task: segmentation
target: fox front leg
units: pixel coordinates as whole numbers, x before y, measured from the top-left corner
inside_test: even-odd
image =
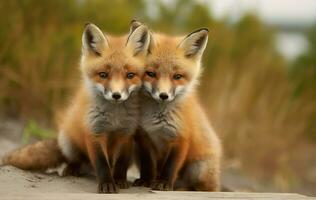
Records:
[[[170,151],[162,169],[161,173],[159,174],[159,178],[156,180],[152,188],[154,190],[168,191],[172,191],[174,188],[174,184],[177,178],[179,171],[183,165],[186,156],[187,150],[187,145],[186,145],[179,148],[180,147],[173,147]]]
[[[120,153],[115,164],[114,171],[114,178],[116,183],[120,189],[126,189],[130,187],[129,183],[127,179],[127,173],[128,169],[132,162],[133,142],[131,138],[130,137],[127,142],[121,145],[120,149]]]
[[[87,147],[90,160],[93,166],[94,167],[98,182],[98,193],[118,193],[119,189],[116,185],[112,175],[110,166],[107,157],[103,151],[102,146],[98,143],[92,143]]]
[[[140,186],[151,187],[157,175],[157,164],[156,157],[154,154],[154,150],[146,133],[145,132],[145,135],[143,130],[138,130],[138,131],[135,136],[136,145],[135,146],[137,157],[137,162],[140,172],[140,178],[136,179],[133,184],[133,186]]]

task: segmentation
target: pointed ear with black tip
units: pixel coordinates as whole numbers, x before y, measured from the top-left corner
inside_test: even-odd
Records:
[[[135,56],[141,54],[146,55],[148,52],[148,50],[150,42],[150,36],[148,28],[144,25],[140,25],[129,35],[127,40],[126,47],[127,48],[131,50],[134,57]]]
[[[195,31],[191,33],[182,40],[179,45],[178,48],[183,50],[184,54],[185,57],[188,58],[196,59],[200,59],[206,47],[208,40],[208,33],[209,33],[208,29],[204,28]]]
[[[129,35],[137,28],[142,25],[144,25],[142,23],[134,19],[134,21],[133,19],[130,23],[130,28]]]
[[[109,45],[108,41],[106,37],[99,28],[95,25],[91,23],[87,23],[85,26],[85,28],[82,37],[82,53],[85,55],[92,55],[101,56],[103,51],[109,47]]]

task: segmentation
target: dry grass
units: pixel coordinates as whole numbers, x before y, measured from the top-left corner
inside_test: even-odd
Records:
[[[309,175],[313,172],[313,165],[310,165],[315,161],[311,152],[316,152],[316,147],[310,148],[310,152],[306,152],[304,146],[308,144],[308,141],[304,135],[306,128],[311,124],[309,120],[316,111],[316,105],[311,103],[314,100],[306,94],[298,98],[293,98],[293,87],[288,78],[282,63],[277,64],[278,60],[263,60],[261,55],[254,52],[250,53],[246,63],[244,63],[237,69],[235,64],[224,62],[217,63],[213,68],[212,73],[206,74],[201,86],[201,97],[209,113],[212,122],[223,141],[226,159],[234,161],[237,159],[237,168],[262,180],[271,181],[278,190],[285,191],[295,188],[303,181],[309,179]],[[264,61],[258,64],[257,60]],[[304,164],[304,171],[301,171]]]

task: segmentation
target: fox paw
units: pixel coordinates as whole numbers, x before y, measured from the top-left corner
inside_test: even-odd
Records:
[[[116,185],[121,189],[128,189],[130,186],[129,182],[126,180],[116,180]]]
[[[117,193],[119,192],[119,188],[116,186],[117,185],[111,182],[107,182],[105,183],[99,183],[98,186],[98,193]]]
[[[161,180],[157,180],[159,181],[156,181],[153,185],[152,189],[154,190],[167,191],[173,191],[173,184],[168,181]]]
[[[140,186],[147,187],[151,187],[152,186],[152,182],[151,181],[147,181],[139,178],[140,179],[136,179],[133,183],[133,186],[140,187]]]

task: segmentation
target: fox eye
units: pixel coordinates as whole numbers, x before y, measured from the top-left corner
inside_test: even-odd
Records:
[[[134,78],[135,74],[136,73],[129,72],[131,73],[127,73],[127,78],[130,79]]]
[[[180,74],[175,74],[173,77],[174,80],[178,80],[182,78],[184,76]]]
[[[146,72],[146,73],[148,76],[153,78],[156,77],[156,73],[149,71]]]
[[[100,78],[102,79],[106,79],[108,77],[108,73],[104,72],[100,72],[99,75]]]

